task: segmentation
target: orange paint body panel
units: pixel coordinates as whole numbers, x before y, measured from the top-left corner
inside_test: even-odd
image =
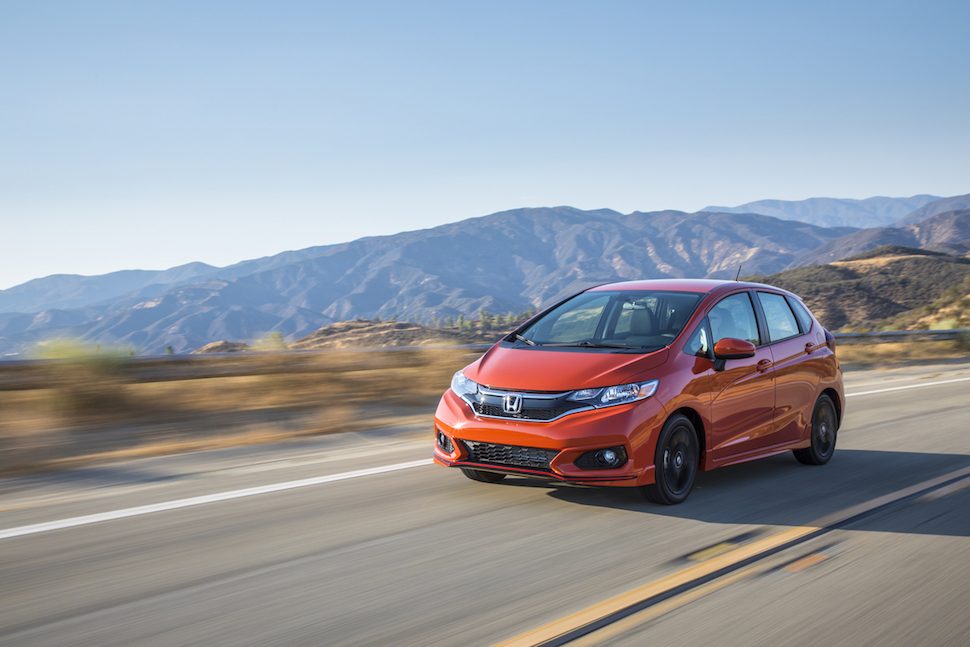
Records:
[[[698,436],[698,469],[707,470],[811,445],[813,409],[822,394],[830,396],[840,420],[844,409],[842,374],[831,337],[794,295],[770,286],[737,282],[697,280],[666,280],[619,283],[597,287],[580,294],[593,305],[599,295],[633,295],[611,321],[626,317],[650,332],[663,328],[663,318],[684,317],[663,347],[643,352],[614,351],[611,346],[557,348],[555,344],[505,338],[461,372],[477,392],[470,394],[449,389],[441,398],[434,417],[435,432],[434,459],[439,465],[498,473],[526,475],[575,483],[616,486],[643,486],[655,483],[660,434],[671,417],[682,413],[691,420]],[[636,402],[582,407],[573,398],[607,391],[610,387],[643,385]],[[590,467],[580,457],[609,447],[625,453],[625,461],[616,468]],[[732,352],[729,359],[716,358],[711,337],[718,341],[718,330],[753,331],[754,343],[727,338],[716,350]],[[635,295],[639,292],[672,296],[665,311],[647,315]],[[543,410],[550,420],[527,419],[522,400],[536,404],[552,398],[564,408]],[[476,459],[473,449],[484,443],[512,453]],[[758,328],[732,313],[749,298]],[[790,307],[782,322],[777,314],[779,302]],[[692,301],[689,317],[677,299]],[[532,319],[535,323],[554,311],[554,307]],[[779,326],[789,335],[777,342]],[[703,353],[693,348],[706,339]],[[531,321],[518,330],[528,332]]]

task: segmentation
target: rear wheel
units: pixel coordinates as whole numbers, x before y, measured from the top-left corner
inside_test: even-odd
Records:
[[[642,488],[643,495],[652,502],[667,505],[677,504],[685,501],[693,487],[699,466],[699,446],[695,428],[691,421],[683,415],[675,415],[666,422],[659,436],[655,459],[656,483]]]
[[[485,471],[465,468],[461,468],[461,472],[469,479],[476,481],[488,483],[497,483],[503,480],[506,476],[506,474]]]
[[[828,462],[834,453],[837,439],[838,419],[833,401],[828,395],[821,395],[817,401],[813,412],[811,434],[811,445],[806,448],[793,450],[794,456],[800,463],[808,465],[822,465]]]

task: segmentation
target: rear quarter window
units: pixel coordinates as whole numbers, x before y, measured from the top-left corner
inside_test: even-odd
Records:
[[[802,333],[806,333],[810,331],[813,324],[813,320],[811,315],[806,308],[796,299],[788,297],[787,300],[793,311],[797,320]]]

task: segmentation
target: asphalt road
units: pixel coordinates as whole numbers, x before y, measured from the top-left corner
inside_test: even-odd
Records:
[[[805,467],[786,455],[702,475],[690,500],[683,506],[661,507],[644,503],[634,491],[561,486],[510,478],[498,485],[474,483],[457,472],[430,465],[430,431],[404,429],[109,464],[53,475],[0,481],[0,645],[492,644],[587,610],[613,596],[667,579],[736,547],[816,524],[816,520],[924,481],[970,467],[970,362],[851,373],[847,378],[848,410],[835,459],[825,467]],[[890,503],[862,517],[603,627],[582,642],[750,645],[805,644],[970,644],[970,478]]]

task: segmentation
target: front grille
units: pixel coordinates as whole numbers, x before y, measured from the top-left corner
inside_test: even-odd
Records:
[[[553,393],[519,392],[493,389],[482,389],[472,398],[464,398],[477,415],[508,419],[541,422],[551,421],[571,412],[590,409],[590,404],[569,400],[571,392]],[[521,410],[513,414],[505,410],[505,398],[510,395],[520,397]]]
[[[469,460],[472,462],[520,467],[550,471],[549,463],[559,452],[555,450],[505,445],[464,440],[469,452]]]
[[[513,419],[532,420],[547,421],[558,417],[578,407],[534,408],[523,408],[519,414],[510,414],[505,412],[502,406],[496,405],[491,405],[479,402],[475,402],[472,407],[477,414],[483,415]]]

